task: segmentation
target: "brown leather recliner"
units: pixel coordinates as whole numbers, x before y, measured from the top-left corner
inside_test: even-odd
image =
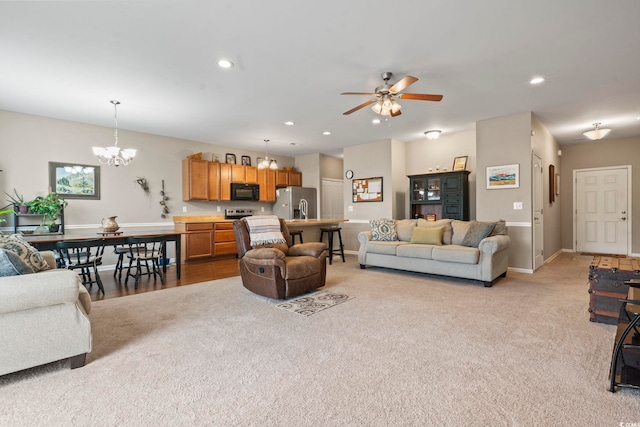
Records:
[[[241,277],[244,287],[257,294],[276,299],[284,299],[308,292],[317,288],[324,286],[326,275],[326,244],[321,242],[311,242],[292,245],[292,240],[285,222],[280,218],[280,229],[287,243],[279,243],[252,247],[248,225],[245,219],[235,220],[234,229]]]

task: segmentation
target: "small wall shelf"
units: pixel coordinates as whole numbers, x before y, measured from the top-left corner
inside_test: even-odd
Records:
[[[64,234],[64,208],[61,209],[60,215],[56,222],[59,226],[58,232],[50,233],[37,234],[27,231],[32,230],[41,225],[44,214],[22,213],[18,213],[17,207],[14,207],[14,234],[21,232],[25,234],[35,235],[52,234]]]

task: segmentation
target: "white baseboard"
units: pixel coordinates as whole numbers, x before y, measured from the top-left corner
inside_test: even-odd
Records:
[[[508,271],[521,273],[532,274],[533,274],[534,271],[531,269],[527,269],[511,267],[508,267]]]

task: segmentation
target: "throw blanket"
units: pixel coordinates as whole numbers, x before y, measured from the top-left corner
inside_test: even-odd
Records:
[[[280,229],[280,223],[278,217],[274,215],[266,215],[264,216],[251,216],[245,218],[249,229],[251,244],[253,246],[278,243],[287,243]]]

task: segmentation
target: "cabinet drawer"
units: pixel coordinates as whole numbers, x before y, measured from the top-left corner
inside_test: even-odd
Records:
[[[233,242],[232,242],[215,243],[214,248],[214,254],[215,256],[226,255],[236,254],[237,250],[235,241]]]
[[[228,222],[226,223],[215,223],[215,229],[218,230],[233,230],[233,224],[232,222]]]
[[[234,242],[235,245],[235,235],[233,230],[216,230],[214,233],[214,240],[216,244],[220,242]]]
[[[186,231],[195,231],[212,230],[213,228],[213,224],[211,223],[195,223],[191,224],[186,224]]]

